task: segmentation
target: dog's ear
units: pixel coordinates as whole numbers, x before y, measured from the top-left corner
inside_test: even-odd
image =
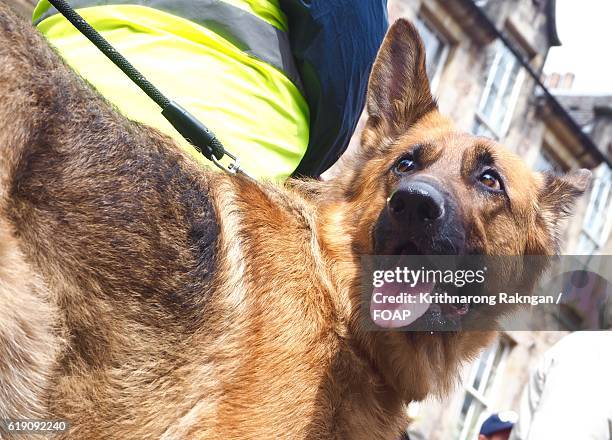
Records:
[[[587,190],[591,179],[591,171],[586,169],[582,169],[563,175],[556,175],[548,172],[543,174],[544,179],[544,183],[540,191],[539,198],[540,215],[555,245],[558,247],[559,221],[569,216],[576,200],[580,196]]]
[[[436,103],[432,96],[426,70],[424,45],[415,27],[408,21],[399,18],[389,29],[376,58],[369,81],[367,103],[367,109],[369,118],[367,123],[372,129],[383,125],[390,135],[404,131],[417,120],[430,111],[436,109]]]

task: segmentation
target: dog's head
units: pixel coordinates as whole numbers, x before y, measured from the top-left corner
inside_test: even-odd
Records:
[[[559,220],[568,213],[575,198],[584,192],[591,174],[584,170],[562,176],[534,172],[515,154],[492,140],[462,132],[440,113],[432,96],[425,68],[425,50],[415,28],[407,21],[399,20],[390,29],[379,52],[370,78],[367,102],[368,119],[363,132],[360,150],[344,163],[333,183],[343,204],[344,227],[350,231],[352,248],[357,255],[420,255],[550,255],[556,253]],[[433,334],[372,332],[367,338],[381,370],[393,378],[397,388],[419,398],[436,388],[435,383],[449,384],[449,371],[456,370],[457,361],[476,354],[491,336],[484,333],[439,333]]]
[[[518,156],[494,141],[459,131],[450,121],[439,113],[431,92],[425,69],[425,49],[414,27],[404,20],[399,20],[391,27],[380,50],[370,78],[367,106],[369,118],[363,132],[361,149],[356,160],[349,164],[352,182],[345,186],[347,198],[354,206],[355,220],[360,230],[356,235],[365,239],[359,243],[360,252],[379,254],[422,254],[549,255],[557,250],[557,228],[560,218],[567,214],[575,198],[584,191],[591,172],[584,170],[563,176],[557,176],[532,172]]]

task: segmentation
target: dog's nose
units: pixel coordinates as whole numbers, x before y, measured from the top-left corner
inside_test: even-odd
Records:
[[[392,194],[388,200],[388,209],[391,216],[395,221],[415,225],[423,225],[434,222],[444,216],[444,199],[441,193],[431,185],[423,182],[413,182],[415,183],[401,184]]]

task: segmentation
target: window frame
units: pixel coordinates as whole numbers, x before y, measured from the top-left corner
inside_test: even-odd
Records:
[[[455,436],[457,440],[472,440],[472,433],[469,431],[472,424],[465,422],[473,419],[478,406],[482,406],[482,411],[477,415],[476,426],[482,423],[483,417],[492,405],[492,397],[495,393],[498,385],[500,382],[498,373],[504,370],[506,365],[507,359],[512,348],[512,342],[509,338],[502,334],[494,345],[484,352],[472,366],[468,378],[465,382],[464,388],[465,392],[458,410],[458,421],[461,417],[461,413],[464,403],[468,396],[472,398],[468,409],[459,432],[455,431]],[[475,389],[473,385],[484,355],[486,363],[483,375],[480,380],[479,389]],[[494,364],[498,350],[502,350],[496,367]],[[489,381],[494,371],[496,372],[493,376],[491,384]]]
[[[520,94],[525,77],[525,71],[520,62],[501,40],[497,40],[496,45],[494,58],[488,70],[487,79],[475,112],[475,122],[484,126],[486,130],[490,133],[495,140],[500,140],[507,134]],[[512,62],[507,64],[500,83],[503,87],[498,87],[498,95],[495,100],[489,116],[485,115],[483,111],[491,92],[492,86],[497,75],[497,71],[504,56],[511,57]],[[492,126],[492,117],[498,113],[503,100],[499,98],[504,96],[508,86],[512,72],[515,67],[519,68],[510,95],[505,114],[503,115],[502,122],[498,128]]]
[[[421,11],[417,15],[414,20],[417,31],[421,34],[420,26],[427,28],[438,40],[442,45],[442,51],[435,66],[435,72],[429,77],[430,72],[427,72],[432,93],[436,92],[439,86],[442,74],[445,69],[451,49],[452,44],[443,32],[439,31],[438,27]],[[428,48],[425,45],[426,53]]]
[[[601,165],[603,166],[595,172],[595,176],[587,208],[583,220],[576,251],[578,255],[579,253],[586,251],[588,255],[593,255],[605,246],[612,228],[612,216],[606,215],[612,205],[612,170],[605,165]],[[590,223],[592,218],[598,215],[604,218],[599,237]],[[604,208],[594,212],[602,191],[605,199],[602,203]],[[587,249],[585,245],[585,241],[593,245],[591,249]]]

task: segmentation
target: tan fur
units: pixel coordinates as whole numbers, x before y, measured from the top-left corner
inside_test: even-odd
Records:
[[[45,285],[26,263],[10,226],[0,220],[0,317],[0,360],[0,403],[0,420],[15,418],[40,418],[46,414],[46,387],[49,380],[49,373],[61,344],[61,339],[53,327],[57,321],[57,315],[54,307],[49,303],[49,293]]]
[[[369,95],[370,120],[364,133],[362,150],[332,182],[293,181],[282,187],[203,170],[168,138],[152,129],[127,121],[62,63],[36,32],[0,7],[0,197],[0,418],[36,417],[69,420],[71,431],[56,438],[101,439],[226,439],[231,438],[394,439],[405,425],[405,403],[445,392],[455,383],[460,363],[476,356],[494,335],[488,332],[438,334],[365,332],[360,325],[360,256],[373,253],[372,227],[390,192],[389,166],[414,143],[431,143],[432,174],[465,198],[462,215],[486,252],[507,254],[547,252],[553,240],[553,208],[572,199],[580,187],[549,178],[558,190],[556,197],[540,198],[546,179],[529,171],[516,157],[491,142],[460,133],[436,109],[425,77],[423,46],[411,25],[401,21],[390,30],[373,72]],[[480,201],[462,181],[458,164],[469,162],[476,144],[485,144],[497,153],[514,189],[513,210],[487,218],[496,207]],[[538,204],[548,207],[545,216],[537,210]]]

